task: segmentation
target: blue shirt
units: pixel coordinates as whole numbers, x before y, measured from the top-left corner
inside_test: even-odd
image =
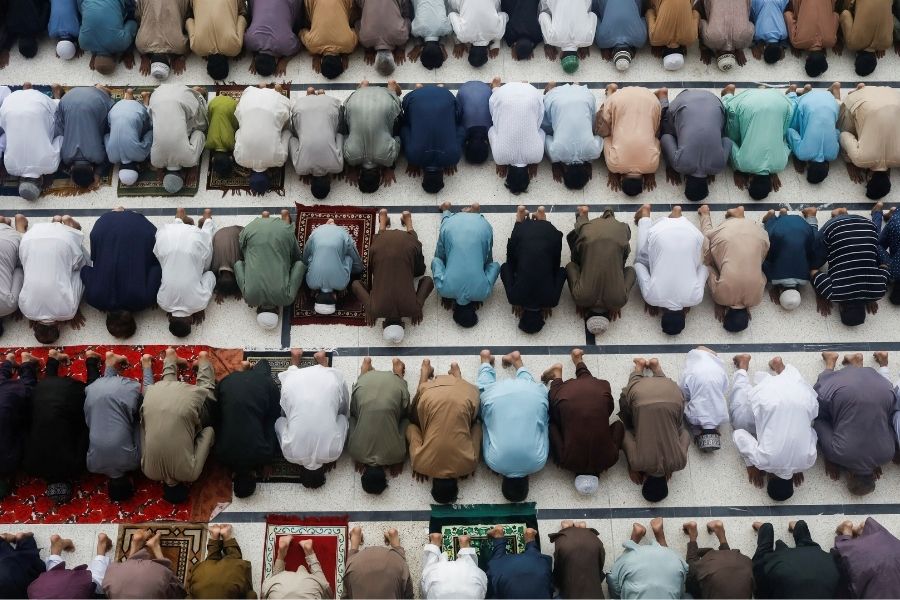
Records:
[[[109,132],[105,137],[105,146],[108,159],[112,164],[139,163],[146,161],[149,156],[153,140],[152,124],[149,112],[144,104],[136,100],[127,100],[123,99],[116,102],[110,110],[108,116]]]
[[[459,85],[456,97],[461,110],[462,125],[467,130],[473,127],[484,127],[489,128],[493,125],[489,105],[492,90],[489,84],[479,81],[470,81]]]
[[[500,265],[492,259],[493,230],[487,220],[479,213],[452,213],[446,210],[443,215],[435,255],[431,267],[434,283],[440,296],[444,298],[453,299],[460,305],[465,305],[471,302],[482,302],[488,298],[499,274]]]
[[[787,7],[789,0],[751,0],[750,16],[755,25],[754,42],[779,43],[789,38],[783,14]]]
[[[326,292],[346,289],[352,275],[362,273],[364,267],[355,242],[345,228],[338,225],[325,224],[316,228],[307,240],[303,250],[302,260],[308,267],[306,281],[309,288]]]
[[[840,152],[839,138],[840,132],[836,127],[840,106],[829,90],[814,90],[799,96],[795,93],[789,93],[788,97],[794,107],[794,113],[787,134],[788,145],[796,157],[803,161],[828,162],[835,160]]]
[[[618,557],[606,578],[611,598],[631,599],[636,598],[670,598],[675,599],[683,597],[685,579],[688,571],[688,564],[672,549],[662,546],[654,540],[649,544],[638,545],[630,539],[622,543],[626,551]]]
[[[646,46],[648,31],[646,21],[641,15],[640,6],[640,0],[594,0],[593,7],[598,16],[597,28],[595,36],[595,44],[601,49],[610,49],[620,45],[638,48]]]
[[[96,222],[90,233],[90,242],[92,266],[84,266],[79,273],[85,286],[84,299],[90,306],[102,311],[126,310],[139,311],[155,305],[161,281],[161,267],[153,252],[157,228],[144,216],[128,210],[106,212]]]
[[[508,554],[506,550],[506,539],[492,539],[492,550],[487,565],[488,587],[488,597],[501,599],[530,598],[552,598],[554,590],[552,572],[552,560],[550,556],[542,554],[538,548],[536,542],[528,542],[522,554]]]
[[[78,40],[80,48],[86,51],[104,55],[115,55],[123,52],[133,44],[137,30],[137,24],[134,18],[134,0],[78,0],[78,9],[82,17],[82,24]]]
[[[51,9],[48,30],[49,37],[56,39],[61,39],[76,40],[80,32],[80,17],[77,6],[76,0],[51,0]]]
[[[567,84],[553,88],[544,96],[544,118],[542,127],[546,133],[545,142],[546,153],[551,162],[569,164],[590,162],[599,158],[602,151],[603,143],[602,138],[593,134],[593,124],[596,111],[596,99],[586,86]]]
[[[403,119],[400,135],[403,150],[409,164],[421,168],[433,168],[444,169],[458,164],[462,154],[462,147],[465,137],[465,130],[461,123],[461,110],[456,98],[448,89],[434,85],[430,85],[414,90],[405,96],[402,103]]]
[[[769,282],[773,283],[797,285],[808,281],[810,270],[820,266],[824,257],[818,258],[821,253],[817,241],[817,229],[810,225],[802,216],[794,214],[777,215],[767,220],[763,225],[769,236],[770,246],[763,264],[763,271]]]
[[[524,367],[518,370],[515,378],[497,381],[495,369],[490,364],[482,363],[479,369],[477,385],[481,393],[481,416],[483,423],[483,454],[485,462],[490,469],[505,477],[517,478],[527,476],[542,469],[547,461],[549,447],[548,431],[549,421],[548,390],[543,384],[537,383]]]

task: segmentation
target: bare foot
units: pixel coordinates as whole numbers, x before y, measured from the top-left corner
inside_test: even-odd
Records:
[[[877,351],[872,355],[877,364],[881,367],[887,367],[888,363],[889,353],[885,351]]]
[[[525,532],[524,537],[526,544],[535,541],[537,533],[536,529],[531,528],[527,528]]]
[[[664,525],[663,519],[661,517],[657,517],[650,521],[650,525],[656,540],[661,546],[668,546],[665,538]]]
[[[726,543],[724,523],[720,520],[714,520],[707,523],[707,532],[714,534],[717,538],[720,544]]]
[[[646,528],[638,523],[633,523],[632,531],[630,539],[636,543],[640,543],[646,534]]]
[[[28,221],[26,217],[21,214],[16,214],[14,218],[16,231],[23,233],[27,232],[28,226]]]
[[[747,354],[741,354],[733,356],[733,363],[737,369],[746,371],[749,367],[751,359],[751,355]]]
[[[74,551],[75,549],[74,545],[71,539],[61,538],[61,536],[55,534],[50,536],[50,553],[53,555],[59,555],[64,551]]]
[[[838,359],[838,353],[834,352],[827,351],[823,351],[821,354],[826,366],[826,369],[834,369]]]
[[[326,367],[328,366],[328,362],[327,355],[325,351],[320,350],[314,354],[314,358],[315,362],[321,366]]]
[[[634,372],[642,374],[647,369],[648,361],[643,358],[633,358],[634,368]]]
[[[578,348],[574,348],[570,353],[571,359],[573,364],[577,365],[583,362],[584,351]]]
[[[533,216],[537,220],[547,220],[546,211],[545,206],[539,206]]]
[[[107,554],[112,548],[112,542],[110,538],[104,533],[100,533],[97,538],[96,551],[96,556],[103,556]]]
[[[401,377],[405,376],[405,365],[400,358],[393,358],[392,361],[392,372],[397,375]]]
[[[516,215],[516,222],[520,223],[524,221],[528,218],[528,211],[524,205],[517,206]]]
[[[574,527],[574,522],[571,520],[562,520],[560,524],[560,530],[566,529],[569,528]]]
[[[763,524],[763,523],[759,521],[756,521],[752,523],[752,527],[754,531],[759,531]]]
[[[458,538],[460,548],[469,548],[471,544],[471,537],[468,535],[463,535]],[[436,534],[438,537],[438,543],[434,545],[440,546],[441,540],[441,534]]]
[[[769,368],[777,374],[781,374],[785,368],[784,362],[781,357],[777,356],[769,361]]]
[[[519,351],[514,351],[502,357],[502,366],[507,367],[514,366],[516,369],[521,368],[522,364],[521,355]]]
[[[788,531],[792,533],[793,533],[794,530],[796,526],[797,522],[796,520],[790,520],[788,524]]]
[[[152,366],[152,356],[148,354],[143,354],[141,358],[141,364],[142,368],[148,368]]]
[[[448,373],[448,374],[457,378],[462,378],[461,371],[459,365],[456,361],[452,361]]]
[[[277,555],[282,561],[286,557],[290,546],[293,540],[293,536],[283,536],[278,539]]]
[[[846,366],[861,367],[863,366],[864,359],[862,353],[853,353],[855,354],[845,355],[842,364]]]
[[[662,376],[663,374],[658,358],[651,358],[647,364],[648,367],[654,375],[658,376]]]
[[[349,533],[350,537],[350,548],[357,551],[362,544],[364,540],[363,534],[361,528],[357,526],[351,528]]]
[[[291,218],[290,211],[286,209],[283,209],[280,214],[280,216],[281,220],[282,220],[288,224],[291,224]]]
[[[489,349],[485,349],[480,352],[481,363],[490,363],[492,366],[494,363],[494,359]]]
[[[434,545],[440,547],[442,543],[442,533],[429,533],[429,543]],[[468,547],[469,545],[469,536],[465,536],[460,536],[459,541],[461,547]],[[463,544],[463,538],[466,537],[466,542],[465,546]]]
[[[682,529],[685,534],[688,535],[690,541],[696,541],[698,534],[698,529],[696,521],[690,521],[683,524]]]
[[[385,544],[392,546],[390,547],[398,548],[401,546],[399,533],[397,529],[393,528],[389,528],[384,534],[384,538]]]
[[[845,520],[837,526],[835,531],[837,535],[853,535],[853,523],[849,520]]]
[[[314,544],[312,539],[307,539],[301,541],[299,545],[304,552],[305,555],[309,555],[314,554]]]
[[[302,357],[304,351],[300,348],[292,348],[290,352],[291,358],[291,365],[299,367]]]

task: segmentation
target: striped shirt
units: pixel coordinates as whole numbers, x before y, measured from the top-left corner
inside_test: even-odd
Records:
[[[868,302],[880,300],[887,291],[888,272],[880,267],[877,251],[877,232],[871,221],[859,215],[844,215],[830,220],[820,231],[821,239],[827,253],[828,273],[819,272],[813,279],[813,284],[817,293],[824,298],[837,302]]]

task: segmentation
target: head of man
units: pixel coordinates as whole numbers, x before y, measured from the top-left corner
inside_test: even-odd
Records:
[[[564,72],[568,74],[574,74],[578,69],[580,65],[580,61],[576,51],[565,51],[561,53],[561,66]]]
[[[618,46],[613,49],[613,62],[616,69],[621,72],[627,71],[634,57],[634,53],[631,47],[627,46]]]
[[[805,69],[808,76],[813,77],[817,77],[826,72],[828,68],[828,64],[825,51],[820,50],[810,52],[807,57],[805,63]]]
[[[70,60],[74,58],[77,52],[77,46],[75,42],[72,38],[63,38],[58,41],[56,47],[56,53],[58,57],[64,60]]]
[[[473,67],[478,68],[486,64],[488,60],[488,46],[473,46],[470,47],[468,55],[468,62]]]
[[[792,311],[799,307],[801,303],[801,295],[796,287],[786,287],[781,292],[779,296],[779,303],[785,310]]]
[[[239,471],[234,474],[233,481],[233,487],[234,495],[239,498],[247,498],[255,493],[256,485],[256,479],[251,471]]]
[[[404,338],[405,331],[402,319],[389,319],[385,318],[383,325],[383,339],[387,342],[394,344],[400,344]]]
[[[73,183],[80,188],[89,188],[94,182],[94,167],[90,162],[82,160],[76,160],[71,167],[70,173]]]
[[[207,72],[211,79],[215,81],[223,81],[228,77],[229,71],[229,61],[227,57],[221,54],[212,54],[207,57]]]
[[[301,485],[311,489],[317,489],[323,486],[326,481],[324,466],[314,470],[301,468]]]
[[[172,504],[181,504],[186,502],[189,498],[189,489],[187,485],[183,483],[178,483],[172,486],[163,483],[163,499]]]
[[[33,58],[36,56],[38,49],[38,45],[37,38],[33,35],[21,35],[18,40],[18,48],[20,53],[24,58],[29,59]]]
[[[718,55],[716,59],[716,63],[721,72],[728,72],[738,65],[735,54],[731,52],[723,52]]]
[[[749,177],[748,193],[753,200],[762,200],[766,198],[772,190],[772,183],[771,176],[767,174],[754,174]]]
[[[358,181],[359,189],[362,193],[375,193],[380,187],[382,176],[381,169],[377,167],[364,168],[366,167],[360,169]]]
[[[52,482],[48,484],[45,494],[48,498],[57,504],[62,504],[70,502],[73,496],[73,487],[71,483],[67,481],[60,481],[56,482]]]
[[[578,474],[575,478],[574,485],[579,494],[586,496],[593,495],[599,488],[599,478],[593,474],[588,473],[586,474]]]
[[[526,191],[530,182],[530,177],[527,166],[509,166],[507,170],[507,174],[505,183],[505,187],[514,195],[518,195]]]
[[[572,190],[579,190],[583,189],[591,178],[591,164],[588,162],[563,164],[563,182],[566,188]]]
[[[116,65],[116,60],[113,56],[106,54],[96,54],[94,58],[94,67],[97,72],[103,75],[109,76],[115,71]]]
[[[889,171],[871,171],[866,186],[866,196],[870,199],[877,200],[882,198],[890,192],[891,188],[890,175]]]
[[[212,169],[219,177],[226,178],[231,175],[233,168],[233,162],[231,154],[225,151],[216,150],[211,152],[210,161],[210,165]]]
[[[849,476],[847,481],[848,491],[855,496],[862,496],[867,495],[875,490],[876,484],[876,478],[874,474],[870,473],[865,475],[853,474]]]
[[[114,337],[118,339],[125,339],[134,335],[136,331],[136,323],[133,315],[130,311],[124,310],[115,310],[107,313],[106,320],[106,326],[109,333]]]
[[[315,299],[314,309],[317,314],[328,315],[334,314],[336,310],[336,295],[332,292],[325,292],[321,291],[316,294]]]
[[[276,58],[272,55],[265,53],[257,53],[255,57],[254,63],[257,74],[263,77],[271,77],[275,72],[277,64]]]
[[[43,182],[42,178],[24,177],[20,177],[18,189],[19,196],[25,200],[29,201],[33,201],[40,197],[41,191],[41,187]]]
[[[361,476],[361,483],[363,490],[367,493],[375,495],[380,495],[388,486],[384,467],[367,465],[364,470]]]
[[[545,323],[542,309],[525,309],[523,312],[518,324],[519,329],[525,333],[532,334],[537,333],[541,331]]]
[[[344,62],[342,57],[337,54],[326,54],[322,56],[321,63],[321,74],[328,79],[334,79],[340,76],[344,71]]]
[[[783,502],[790,498],[793,494],[794,488],[792,479],[783,479],[772,474],[768,474],[767,492],[770,498],[778,502]]]
[[[515,42],[515,46],[516,58],[519,60],[529,60],[532,58],[535,44],[530,38],[523,37]]]
[[[685,50],[679,47],[677,48],[666,48],[663,53],[663,65],[665,70],[672,71],[679,70],[684,66],[685,58]]]
[[[169,315],[169,331],[173,336],[181,338],[187,337],[191,332],[193,321],[192,316],[177,317]]]
[[[471,164],[483,164],[488,159],[490,152],[490,147],[488,139],[488,128],[483,126],[470,127],[467,131],[464,145],[465,159]]]
[[[740,332],[746,329],[749,324],[750,316],[749,310],[745,308],[728,308],[723,321],[723,326],[725,330],[734,333]]]
[[[433,500],[440,504],[448,504],[456,502],[458,495],[458,481],[454,478],[432,478],[432,488],[431,492]]]
[[[688,175],[685,178],[685,195],[688,200],[695,202],[701,201],[707,197],[709,192],[707,178]]]
[[[268,173],[264,171],[254,171],[249,178],[249,186],[254,195],[263,195],[269,191],[270,187],[270,179]]]
[[[151,75],[160,82],[168,78],[171,72],[171,65],[169,56],[166,54],[151,54],[149,58],[151,62]]]
[[[109,478],[107,488],[110,500],[114,502],[121,502],[126,501],[132,497],[134,492],[134,488],[131,479],[124,475],[123,477]]]
[[[460,326],[467,329],[475,326],[478,321],[478,317],[474,303],[470,303],[464,304],[454,303],[453,308],[453,320]]]
[[[591,311],[587,316],[585,325],[588,332],[596,336],[601,335],[607,331],[611,321],[607,312],[597,312]]]
[[[663,309],[661,320],[662,331],[668,335],[672,336],[680,334],[683,330],[685,326],[685,314],[684,310],[675,310]]]
[[[264,330],[271,331],[277,328],[279,320],[279,315],[280,309],[275,306],[261,306],[257,308],[257,324]]]
[[[668,494],[668,487],[666,477],[650,476],[646,476],[642,489],[642,494],[645,500],[649,502],[659,502],[666,498]]]
[[[376,55],[375,62],[374,64],[377,72],[383,76],[387,76],[393,73],[396,67],[396,65],[393,54],[390,50],[379,50]]]
[[[47,345],[55,343],[58,339],[60,335],[60,331],[58,326],[55,322],[51,323],[34,322],[33,326],[33,330],[35,338],[39,343]]]
[[[877,65],[877,58],[874,52],[866,51],[861,51],[857,53],[855,60],[855,71],[858,76],[867,76],[874,72]]]
[[[120,183],[126,186],[134,185],[137,182],[139,175],[133,163],[122,163],[119,168],[118,177]]]
[[[180,170],[173,171],[167,171],[163,179],[163,187],[168,194],[175,194],[181,191],[184,186],[184,180]]]
[[[765,44],[763,51],[763,59],[768,64],[774,64],[783,58],[783,50],[779,43],[773,43],[771,44]]]
[[[331,187],[331,177],[327,174],[322,176],[312,176],[310,183],[310,190],[313,197],[319,200],[325,199],[329,195]]]
[[[501,488],[503,496],[510,502],[522,502],[527,498],[529,490],[529,481],[527,476],[523,477],[503,477]]]
[[[621,189],[628,197],[635,197],[642,193],[643,189],[643,179],[641,175],[628,175],[623,177],[621,183]]]
[[[227,270],[221,270],[217,273],[216,280],[216,284],[214,290],[217,294],[224,296],[230,296],[235,297],[240,294],[240,290],[237,284],[233,271]]]
[[[445,59],[444,52],[440,42],[436,40],[426,41],[423,46],[420,57],[421,65],[430,71],[441,67]]]
[[[853,327],[861,325],[865,322],[866,316],[866,302],[842,302],[838,304],[841,322],[846,326]]]
[[[810,161],[807,165],[806,175],[808,183],[813,184],[818,184],[825,180],[829,173],[829,163],[826,161]]]
[[[439,192],[444,186],[443,171],[439,168],[426,168],[423,172],[422,188],[426,193],[435,194]]]

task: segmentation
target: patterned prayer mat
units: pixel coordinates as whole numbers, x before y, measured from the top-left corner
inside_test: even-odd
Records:
[[[202,560],[206,545],[207,527],[205,523],[174,523],[155,523],[121,524],[119,528],[115,549],[115,562],[122,562],[126,561],[126,554],[131,542],[132,535],[144,529],[150,528],[154,533],[161,532],[160,545],[163,555],[171,561],[172,569],[178,578],[186,586],[192,568]]]
[[[138,166],[138,180],[133,186],[126,186],[119,183],[117,190],[118,197],[141,197],[152,196],[175,197],[194,197],[199,190],[199,166],[182,169],[182,175],[184,179],[184,186],[177,194],[170,194],[164,189],[163,184],[164,171],[159,171],[147,161]]]
[[[377,209],[371,208],[344,206],[305,206],[297,203],[296,234],[302,251],[306,241],[317,227],[326,223],[328,219],[333,218],[337,224],[346,228],[354,240],[364,265],[361,281],[368,286],[372,277],[369,268],[369,249],[374,238]],[[314,297],[308,287],[303,283],[293,310],[292,325],[333,324],[360,326],[366,325],[365,310],[364,306],[349,289],[338,295],[337,311],[332,315],[319,315],[314,310]]]
[[[347,554],[348,520],[346,516],[324,517],[304,519],[270,514],[267,519],[263,566],[263,580],[272,574],[277,551],[278,539],[283,536],[289,535],[293,537],[285,562],[287,570],[296,570],[301,566],[306,567],[304,552],[299,545],[302,540],[313,539],[316,556],[337,599],[343,597],[343,584],[342,580],[346,566]]]
[[[442,551],[450,558],[454,560],[459,550],[459,537],[468,534],[471,538],[471,545],[476,551],[481,569],[486,569],[492,546],[492,539],[486,535],[496,525],[503,525],[508,553],[522,553],[525,547],[524,535],[527,528],[537,529],[537,520],[534,503],[522,503],[503,505],[459,505],[455,506],[433,505],[429,528],[430,532],[442,533]]]
[[[110,165],[105,165],[98,180],[87,188],[80,188],[72,182],[68,168],[61,165],[59,170],[51,176],[44,176],[42,194],[54,196],[75,196],[80,195],[98,190],[102,186],[111,186],[112,175],[112,169]],[[18,196],[19,177],[7,175],[0,179],[0,196]]]

